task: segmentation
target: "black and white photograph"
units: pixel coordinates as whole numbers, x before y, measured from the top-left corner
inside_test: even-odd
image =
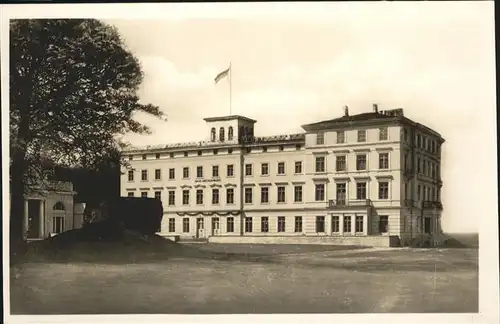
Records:
[[[1,4],[2,167],[4,296],[4,323],[147,323],[319,322],[362,323],[499,323],[497,143],[494,5],[493,1],[375,1],[355,2],[44,4]]]

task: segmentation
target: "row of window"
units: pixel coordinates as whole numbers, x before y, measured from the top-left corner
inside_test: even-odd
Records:
[[[253,137],[253,128],[249,127],[240,126],[239,129],[239,135],[242,137]],[[222,142],[225,141],[225,131],[224,127],[220,127],[219,130],[219,136],[218,140]],[[228,126],[228,134],[227,138],[229,141],[233,140],[234,136],[234,131],[232,126]],[[217,138],[216,136],[217,132],[215,127],[211,127],[211,135],[210,137],[212,142],[216,142]]]
[[[433,186],[429,186],[418,184],[417,187],[417,201],[425,200],[426,201],[435,201],[440,202],[441,200],[441,191],[439,187]],[[404,184],[404,197],[407,199],[413,199],[409,193],[409,189],[411,185],[411,181],[409,182]]]
[[[352,233],[352,222],[354,219],[354,227],[355,233],[364,233],[364,216],[355,216],[353,220],[351,216],[331,216],[331,233],[341,233],[341,218],[343,218],[342,232],[348,233]],[[388,215],[381,215],[379,218],[378,228],[380,233],[388,233],[389,229]],[[316,216],[315,223],[315,231],[318,233],[326,233],[325,222],[325,216]],[[295,233],[303,233],[303,220],[302,216],[295,216],[293,226]],[[269,216],[262,216],[260,219],[260,233],[269,233]],[[286,232],[286,217],[282,216],[276,217],[277,232]],[[254,232],[253,224],[254,222],[254,217],[245,217],[244,226],[244,230],[246,233],[250,233]],[[226,222],[226,232],[230,233],[234,232],[234,217],[227,217]],[[190,218],[187,217],[182,219],[182,232],[186,233],[190,233]],[[176,218],[169,218],[168,231],[172,233],[176,232]],[[197,229],[204,229],[204,218],[197,218]],[[219,218],[212,218],[212,228],[219,228]]]
[[[388,140],[388,128],[386,127],[382,127],[380,128],[379,129],[378,138],[381,142],[382,141]],[[341,144],[346,143],[345,132],[343,131],[337,131],[336,134],[336,142],[337,144]],[[365,130],[358,130],[357,133],[357,142],[366,142],[367,140],[367,131]],[[324,145],[325,143],[325,138],[324,133],[320,132],[320,133],[316,134],[316,145]]]
[[[345,204],[347,196],[347,183],[336,183],[336,200],[337,204]],[[356,182],[356,199],[362,200],[367,199],[367,182]],[[378,182],[378,198],[381,200],[389,199],[389,182]],[[325,192],[326,184],[315,184],[315,201],[325,201]],[[244,203],[249,204],[254,203],[254,191],[252,187],[244,188]],[[277,203],[286,203],[286,186],[277,186]],[[294,188],[294,202],[303,202],[303,186],[297,184]],[[269,203],[269,187],[260,187],[260,203]],[[234,204],[235,193],[234,188],[226,188],[226,204]],[[220,193],[221,189],[212,188],[212,204],[216,205],[220,204]],[[196,189],[196,205],[204,205],[204,198],[205,194],[203,189]],[[190,205],[190,190],[185,188],[182,192],[182,205]],[[175,206],[176,196],[175,197],[176,190],[168,190],[168,206]],[[155,191],[155,198],[161,199],[161,191]],[[148,192],[146,191],[140,193],[142,197],[148,197]],[[134,197],[134,192],[129,192],[128,197]]]
[[[367,170],[367,154],[356,154],[356,170],[359,171]],[[326,156],[317,156],[315,159],[315,173],[326,172]],[[336,172],[347,171],[347,159],[346,155],[336,156]],[[389,169],[389,153],[379,153],[379,169]],[[277,175],[286,175],[286,166],[285,162],[277,162]],[[270,163],[261,163],[260,175],[270,175]],[[301,161],[296,161],[294,167],[294,174],[302,174],[303,170],[303,166]],[[245,176],[253,176],[253,164],[245,164]],[[197,166],[196,171],[196,178],[204,178],[204,170],[203,166]],[[190,179],[190,171],[189,167],[183,167],[182,172],[182,179]],[[226,176],[230,177],[234,176],[234,165],[227,165]],[[219,178],[219,166],[212,166],[212,178]],[[176,176],[175,168],[169,168],[168,180],[174,180]],[[148,170],[141,170],[141,181],[148,181]],[[134,170],[128,170],[128,181],[130,182],[134,181]],[[161,180],[161,169],[155,169],[155,180]]]
[[[220,151],[219,149],[213,149],[212,151],[213,155],[218,155]],[[295,144],[295,148],[296,150],[300,150],[301,149],[303,145],[299,144]],[[279,152],[280,151],[284,151],[284,145],[278,145]],[[227,151],[228,155],[233,153],[233,149],[228,147]],[[184,150],[183,154],[184,158],[189,156],[189,152]],[[156,152],[155,156],[156,160],[161,158],[161,154]],[[246,150],[247,154],[252,152],[252,147],[247,147]],[[203,151],[202,150],[198,150],[197,152],[197,156],[201,156],[203,155]],[[172,152],[168,154],[170,158],[174,158],[176,154]],[[147,154],[143,154],[142,156],[142,160],[147,160]],[[262,147],[262,152],[267,152],[267,147]],[[129,160],[133,160],[133,155],[129,155],[128,158]]]
[[[416,147],[424,150],[429,152],[433,154],[438,154],[440,149],[439,145],[436,140],[427,137],[427,136],[418,133],[416,134],[415,135],[415,143]],[[405,142],[409,143],[409,136],[408,131],[407,129],[403,129],[403,134]]]

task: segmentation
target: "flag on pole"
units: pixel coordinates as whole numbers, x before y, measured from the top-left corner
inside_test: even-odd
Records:
[[[221,72],[216,76],[214,80],[215,82],[216,85],[219,81],[227,76],[228,76],[228,75],[230,71],[231,67],[230,65],[227,69]]]

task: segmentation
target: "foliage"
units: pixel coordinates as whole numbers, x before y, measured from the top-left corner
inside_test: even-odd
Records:
[[[122,144],[117,136],[128,132],[139,133],[150,133],[149,128],[133,119],[134,113],[140,112],[161,118],[165,116],[157,106],[140,103],[137,91],[143,79],[143,75],[139,62],[126,47],[116,28],[92,19],[39,19],[35,20],[10,20],[10,136],[11,170],[11,221],[17,228],[11,227],[11,236],[22,232],[23,195],[29,186],[47,176],[43,161],[49,161],[57,165],[92,168],[99,164],[110,152],[118,150]]]

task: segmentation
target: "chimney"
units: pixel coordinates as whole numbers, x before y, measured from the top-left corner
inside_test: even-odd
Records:
[[[348,106],[346,104],[344,107],[345,115],[343,116],[349,116]]]
[[[377,104],[373,104],[373,112],[378,113],[378,105]]]

